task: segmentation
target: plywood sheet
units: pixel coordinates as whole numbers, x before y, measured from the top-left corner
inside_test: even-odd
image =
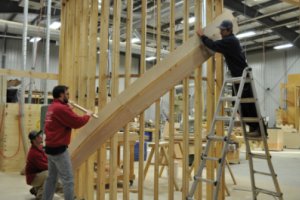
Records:
[[[19,129],[18,120],[18,114],[19,104],[8,103],[10,104],[6,104],[5,111],[4,125],[3,128],[1,136],[0,134],[1,140],[1,153],[6,157],[0,156],[0,171],[7,171],[11,172],[20,171],[25,165],[25,155],[23,150],[22,141]],[[26,136],[31,130],[39,130],[40,126],[40,113],[41,105],[35,104],[25,104],[25,132]],[[21,146],[18,149],[19,141]],[[28,147],[30,145],[28,139]]]

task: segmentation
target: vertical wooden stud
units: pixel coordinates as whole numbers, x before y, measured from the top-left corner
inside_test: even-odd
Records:
[[[194,166],[195,172],[194,170],[195,174],[200,165],[200,158],[202,151],[202,65],[201,65],[196,68],[195,73],[195,77],[194,84],[195,82],[194,91],[194,107],[195,111],[194,122],[194,129],[195,145],[194,156]],[[196,18],[194,28],[195,26],[195,30],[197,30],[198,26],[202,26],[202,11],[202,0],[195,0],[195,16]],[[195,194],[195,199],[200,200],[202,199],[202,184],[203,183],[199,182]]]
[[[215,56],[216,72],[216,86],[215,105],[216,105],[219,99],[223,83],[224,70],[223,63],[223,58],[221,54],[217,53]],[[221,200],[225,199],[225,168],[223,165],[222,179],[221,177],[220,183],[220,187],[218,195],[218,199]],[[223,0],[215,0],[214,3],[215,3],[214,8],[215,6],[215,14],[214,18],[221,14],[222,14],[223,6]],[[216,134],[219,136],[224,136],[224,122],[219,121],[216,125]],[[216,157],[221,157],[223,147],[223,143],[217,143],[216,148]],[[222,107],[219,114],[220,116],[224,115],[224,111],[223,106]],[[218,168],[218,164],[217,162],[217,166]]]
[[[121,0],[115,0],[114,2],[113,17],[113,37],[112,58],[112,83],[111,88],[112,94],[112,98],[114,98],[118,95],[119,91],[119,74],[120,52],[120,20],[121,8],[122,4]],[[109,169],[110,175],[110,200],[116,200],[117,198],[117,176],[118,168],[117,164],[118,144],[118,137],[116,133],[115,135],[111,137],[110,150],[110,171]]]
[[[206,99],[207,108],[206,112],[207,118],[207,126],[208,130],[210,130],[214,113],[215,95],[215,83],[214,85],[215,72],[214,57],[213,59],[209,59],[207,62],[207,101]],[[213,10],[214,0],[208,0],[206,3],[206,20],[208,24],[212,21],[214,12]],[[207,167],[206,165],[207,174],[207,178],[213,180],[214,178],[214,165],[213,161],[207,161]],[[206,184],[206,198],[208,199],[212,199],[213,197],[213,186],[210,184]],[[215,148],[214,149],[214,145],[211,145],[211,147],[209,151],[208,156],[213,157]]]
[[[144,130],[145,132],[144,125],[145,122],[144,117],[144,113],[143,111],[140,115],[139,123],[140,125],[139,146],[139,166],[138,187],[138,198],[139,200],[143,200],[144,196],[144,145]],[[142,2],[142,6],[141,29],[141,47],[140,68],[140,74],[144,73],[146,69],[146,60],[145,62],[146,56],[146,34],[147,14],[147,0],[143,0]]]
[[[127,23],[126,32],[126,48],[125,69],[125,90],[130,84],[131,65],[132,63],[131,47],[132,29],[132,19],[133,5],[133,1],[131,0],[127,0],[127,18],[126,25]],[[124,175],[123,184],[123,199],[125,200],[129,200],[129,186],[130,162],[129,164],[130,158],[129,137],[129,128],[128,123],[125,128],[124,137],[124,152],[123,156],[124,160],[123,165],[123,177]]]
[[[98,106],[100,111],[103,108],[107,102],[107,79],[106,72],[108,60],[108,40],[109,18],[109,7],[110,2],[108,1],[101,1],[101,8],[100,31],[100,58],[99,79],[99,83]],[[97,200],[104,200],[105,198],[105,184],[106,176],[105,172],[106,160],[107,160],[106,155],[106,144],[103,144],[99,150],[98,148],[97,157]]]
[[[160,125],[160,99],[158,99],[155,103],[155,144],[154,149],[155,147],[155,158],[154,177],[154,200],[158,200],[159,196],[159,162],[160,158],[159,153],[159,145]],[[161,0],[157,0],[157,4],[156,6],[157,10],[156,17],[156,39],[157,43],[156,48],[156,63],[160,62],[161,54]]]
[[[185,199],[188,193],[189,189],[189,177],[190,179],[189,172],[189,124],[189,77],[188,77],[183,80],[183,160],[182,167],[183,165],[182,172],[182,199]],[[183,23],[184,28],[183,31],[183,40],[184,42],[188,39],[189,35],[189,21],[188,23],[189,17],[189,1],[184,1]]]
[[[168,198],[169,200],[173,200],[174,198],[174,176],[175,178],[174,169],[174,131],[175,133],[174,124],[174,88],[170,90],[169,95],[169,147],[168,151],[169,159],[169,166],[168,187]],[[172,52],[175,48],[175,0],[170,0],[170,48],[170,52]]]

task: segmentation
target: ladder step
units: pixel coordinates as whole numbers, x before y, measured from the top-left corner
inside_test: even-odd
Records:
[[[255,103],[257,100],[254,98],[242,98],[240,101],[240,103]]]
[[[272,176],[272,174],[270,173],[262,172],[254,170],[253,171],[254,173],[263,175],[268,176]],[[275,176],[277,176],[276,173]]]
[[[209,140],[225,141],[227,141],[228,137],[226,136],[222,136],[212,135],[208,135],[207,138]]]
[[[215,119],[218,121],[229,121],[233,118],[231,117],[217,116],[216,116]]]
[[[213,180],[209,179],[201,178],[203,177],[194,176],[194,180],[196,180],[204,182],[215,185],[217,184],[217,182]]]
[[[263,140],[261,136],[257,137],[247,136],[245,138],[248,140],[258,141],[262,141]],[[251,134],[250,132],[249,134]],[[247,135],[247,134],[246,133],[246,135]]]
[[[257,154],[249,153],[249,157],[250,156],[254,158],[261,159],[266,159],[269,157],[267,155],[263,154]]]
[[[220,97],[220,101],[227,101],[232,102],[237,100],[237,97],[235,96],[231,96],[227,97]]]
[[[201,158],[203,161],[204,159],[207,160],[216,161],[220,163],[221,162],[221,158],[213,157],[209,157],[206,155],[202,155]]]
[[[242,78],[243,77],[237,77],[235,78],[229,78],[225,80],[225,82],[230,83],[236,83],[241,82]]]
[[[229,78],[224,81],[227,83],[240,83],[242,81],[243,77],[236,77],[234,78]],[[248,82],[251,82],[251,79],[247,77],[245,80],[246,84]]]
[[[241,121],[246,122],[258,122],[261,120],[259,118],[255,117],[245,117],[241,118]]]
[[[259,188],[256,188],[255,191],[257,193],[262,193],[273,196],[277,197],[281,197],[282,195],[282,193],[279,193],[279,194],[275,192],[263,189]]]

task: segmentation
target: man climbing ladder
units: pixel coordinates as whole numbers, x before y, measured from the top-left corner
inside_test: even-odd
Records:
[[[199,27],[197,33],[201,39],[204,45],[215,52],[222,53],[225,58],[225,60],[232,77],[241,77],[244,69],[248,66],[245,55],[238,40],[233,33],[233,26],[232,22],[228,20],[224,20],[219,26],[220,32],[222,39],[220,40],[214,41],[204,35],[203,30]],[[244,117],[253,117],[257,116],[254,105],[253,103],[244,103],[241,107]],[[250,122],[246,124],[249,126],[251,136],[255,137],[259,137],[261,135],[259,127],[257,123]],[[250,85],[246,84],[243,91],[242,97],[245,98],[254,97],[250,89]],[[234,89],[237,90],[238,88],[238,84],[234,84]],[[266,133],[266,127],[265,130]]]
[[[275,174],[267,144],[267,135],[265,125],[261,116],[254,84],[252,72],[251,68],[247,67],[244,54],[238,40],[232,33],[232,22],[224,20],[219,27],[223,40],[213,41],[205,36],[201,28],[197,32],[205,45],[213,50],[221,53],[225,56],[226,62],[231,73],[234,78],[228,79],[224,82],[210,131],[207,137],[207,144],[204,152],[201,157],[202,162],[194,178],[194,182],[187,197],[188,200],[192,200],[199,181],[214,185],[213,199],[218,200],[218,194],[222,173],[229,142],[237,112],[239,111],[241,124],[243,129],[246,148],[246,152],[249,157],[249,163],[253,200],[257,199],[258,194],[262,193],[276,197],[281,200],[283,199],[277,178],[277,175]],[[267,176],[271,176],[275,187],[275,191],[271,191],[257,187],[254,176],[258,174]],[[216,180],[205,179],[202,175],[207,161],[212,161],[220,163],[218,164]],[[262,140],[264,147],[264,154],[255,154],[251,152],[249,140]],[[269,172],[262,172],[254,170],[253,159],[264,159],[267,161]],[[215,126],[217,121],[222,121],[227,122],[228,126],[227,131],[227,136],[217,136],[215,133]],[[209,157],[207,152],[218,142],[223,143],[223,149],[220,157]],[[219,116],[223,101],[232,102],[234,106],[230,110],[229,115],[225,116]],[[232,84],[233,86],[235,96],[225,96],[225,88],[227,84]],[[248,132],[246,129],[246,124],[250,127]]]

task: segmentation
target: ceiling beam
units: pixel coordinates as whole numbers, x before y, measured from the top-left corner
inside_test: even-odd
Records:
[[[290,24],[299,22],[299,18],[297,17],[291,17],[293,18],[284,19],[286,20],[277,21],[277,23],[274,27],[286,26]],[[241,32],[254,31],[252,30],[257,31],[261,31],[272,28],[273,27],[267,27],[264,25],[259,25],[261,26],[252,27],[244,30]],[[241,30],[241,25],[240,28]]]
[[[23,14],[23,7],[21,7],[19,6],[19,2],[13,1],[0,1],[0,13],[18,13]],[[60,10],[51,8],[51,11],[52,15],[60,15]],[[31,13],[36,14],[40,14],[41,11],[40,10],[32,9],[29,8],[28,12]],[[46,7],[44,7],[42,13],[46,13]]]
[[[263,15],[263,14],[252,8],[244,4],[239,0],[224,0],[224,6],[230,9],[245,15],[246,16],[250,18],[257,17]],[[271,28],[272,30],[280,36],[293,44],[300,49],[300,35],[296,32],[287,28],[288,27],[281,27],[277,28]],[[268,27],[272,27],[278,25],[278,22],[269,17],[264,17],[266,18],[257,19],[257,21],[264,25]]]

